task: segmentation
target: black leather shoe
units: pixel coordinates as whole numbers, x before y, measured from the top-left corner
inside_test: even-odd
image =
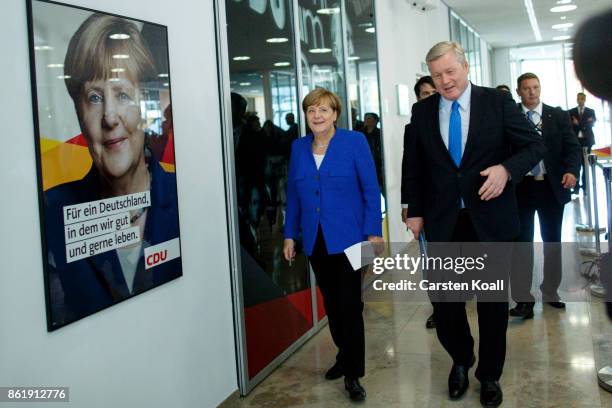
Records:
[[[534,317],[533,308],[535,303],[529,302],[518,302],[515,308],[510,309],[509,314],[514,317],[520,317],[524,319],[530,319]]]
[[[481,384],[480,401],[483,406],[488,407],[497,407],[502,403],[503,399],[503,394],[500,386],[498,381],[482,381]]]
[[[336,363],[327,371],[325,375],[325,379],[330,380],[334,380],[339,378],[343,376],[344,374],[344,369],[340,362],[336,361]]]
[[[427,329],[431,329],[436,327],[436,324],[434,319],[434,315],[432,313],[431,317],[430,315],[426,321],[426,327]]]
[[[449,396],[452,400],[460,398],[464,394],[467,389],[469,384],[468,375],[468,370],[474,365],[475,361],[475,357],[473,354],[470,364],[467,366],[463,365],[459,365],[453,364],[448,380]]]
[[[360,384],[358,379],[354,379],[345,377],[344,384],[345,382],[345,389],[348,391],[350,399],[353,401],[361,401],[365,400],[366,396],[366,392],[362,385]]]
[[[554,308],[561,309],[565,309],[566,307],[565,303],[560,301],[551,301],[553,302],[548,302],[546,303]]]

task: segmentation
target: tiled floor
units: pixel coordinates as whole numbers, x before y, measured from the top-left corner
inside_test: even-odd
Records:
[[[525,321],[510,320],[507,336],[507,358],[501,383],[504,394],[503,407],[563,408],[567,407],[612,408],[612,395],[598,387],[596,366],[612,365],[612,324],[607,318],[600,300],[591,302],[569,303],[563,312],[537,303],[534,319]],[[447,396],[447,376],[452,362],[437,340],[435,330],[425,329],[425,321],[431,312],[431,306],[426,303],[412,303],[397,301],[366,301],[364,314],[366,325],[366,376],[361,380],[368,393],[367,400],[361,405],[371,407],[479,407],[479,382],[473,377],[474,369],[470,370],[470,386],[465,396],[458,401],[450,401]],[[352,406],[343,388],[343,380],[327,381],[322,377],[334,360],[336,351],[327,328],[324,328],[251,392],[249,396],[234,402],[234,407],[333,407]],[[575,200],[566,210],[564,239],[576,239],[573,226],[580,216],[580,200]],[[467,304],[468,316],[477,343],[477,317],[474,304]]]

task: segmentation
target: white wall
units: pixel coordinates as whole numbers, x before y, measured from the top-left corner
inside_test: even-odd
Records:
[[[481,38],[480,41],[481,52],[482,74],[482,81],[481,86],[493,87],[497,85],[493,83],[491,65],[492,52],[489,51],[487,42]]]
[[[493,61],[493,81],[496,86],[500,84],[504,84],[509,86],[512,91],[513,95],[515,86],[512,82],[511,76],[509,48],[494,48],[492,61]]]
[[[412,234],[407,232],[401,221],[400,189],[401,185],[401,167],[404,127],[410,120],[410,116],[398,116],[396,84],[407,84],[410,88],[411,104],[416,101],[412,88],[416,82],[417,74],[429,74],[421,70],[421,63],[425,61],[426,52],[437,42],[450,39],[448,9],[440,0],[436,9],[425,12],[416,11],[407,1],[376,1],[376,23],[379,61],[382,115],[384,139],[385,175],[388,196],[387,203],[389,214],[389,232],[391,242],[403,242],[412,239]]]
[[[46,330],[44,291],[40,237],[25,0],[2,0],[3,23],[0,27],[0,47],[3,53],[0,75],[3,83],[0,101],[3,129],[0,134],[3,150],[1,181],[3,195],[0,201],[0,252],[2,259],[0,278],[0,386],[70,386],[70,407],[214,407],[237,389],[227,241],[218,99],[213,9],[211,1],[166,0],[69,0],[73,3],[169,26],[169,40],[183,264],[183,277],[51,333]]]

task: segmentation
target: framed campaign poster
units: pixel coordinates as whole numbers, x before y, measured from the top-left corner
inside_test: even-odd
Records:
[[[168,48],[167,28],[161,25],[49,1],[27,0],[35,137],[48,331],[56,329],[179,277],[182,273]]]

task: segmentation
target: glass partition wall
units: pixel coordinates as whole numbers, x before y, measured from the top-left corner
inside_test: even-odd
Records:
[[[343,104],[343,113],[338,119],[338,127],[367,131],[354,125],[364,123],[364,114],[373,112],[380,121],[373,0],[346,2],[341,0],[215,0],[217,23],[220,88],[224,133],[223,138],[233,290],[240,391],[244,395],[322,326],[325,312],[304,252],[298,239],[296,260],[290,265],[282,257],[288,159],[292,141],[308,132],[300,102],[306,94],[317,87],[324,87],[338,94]],[[371,143],[382,187],[382,145],[380,124],[376,123],[377,143]],[[355,112],[356,122],[351,119],[351,111]],[[370,133],[376,133],[370,125]]]

